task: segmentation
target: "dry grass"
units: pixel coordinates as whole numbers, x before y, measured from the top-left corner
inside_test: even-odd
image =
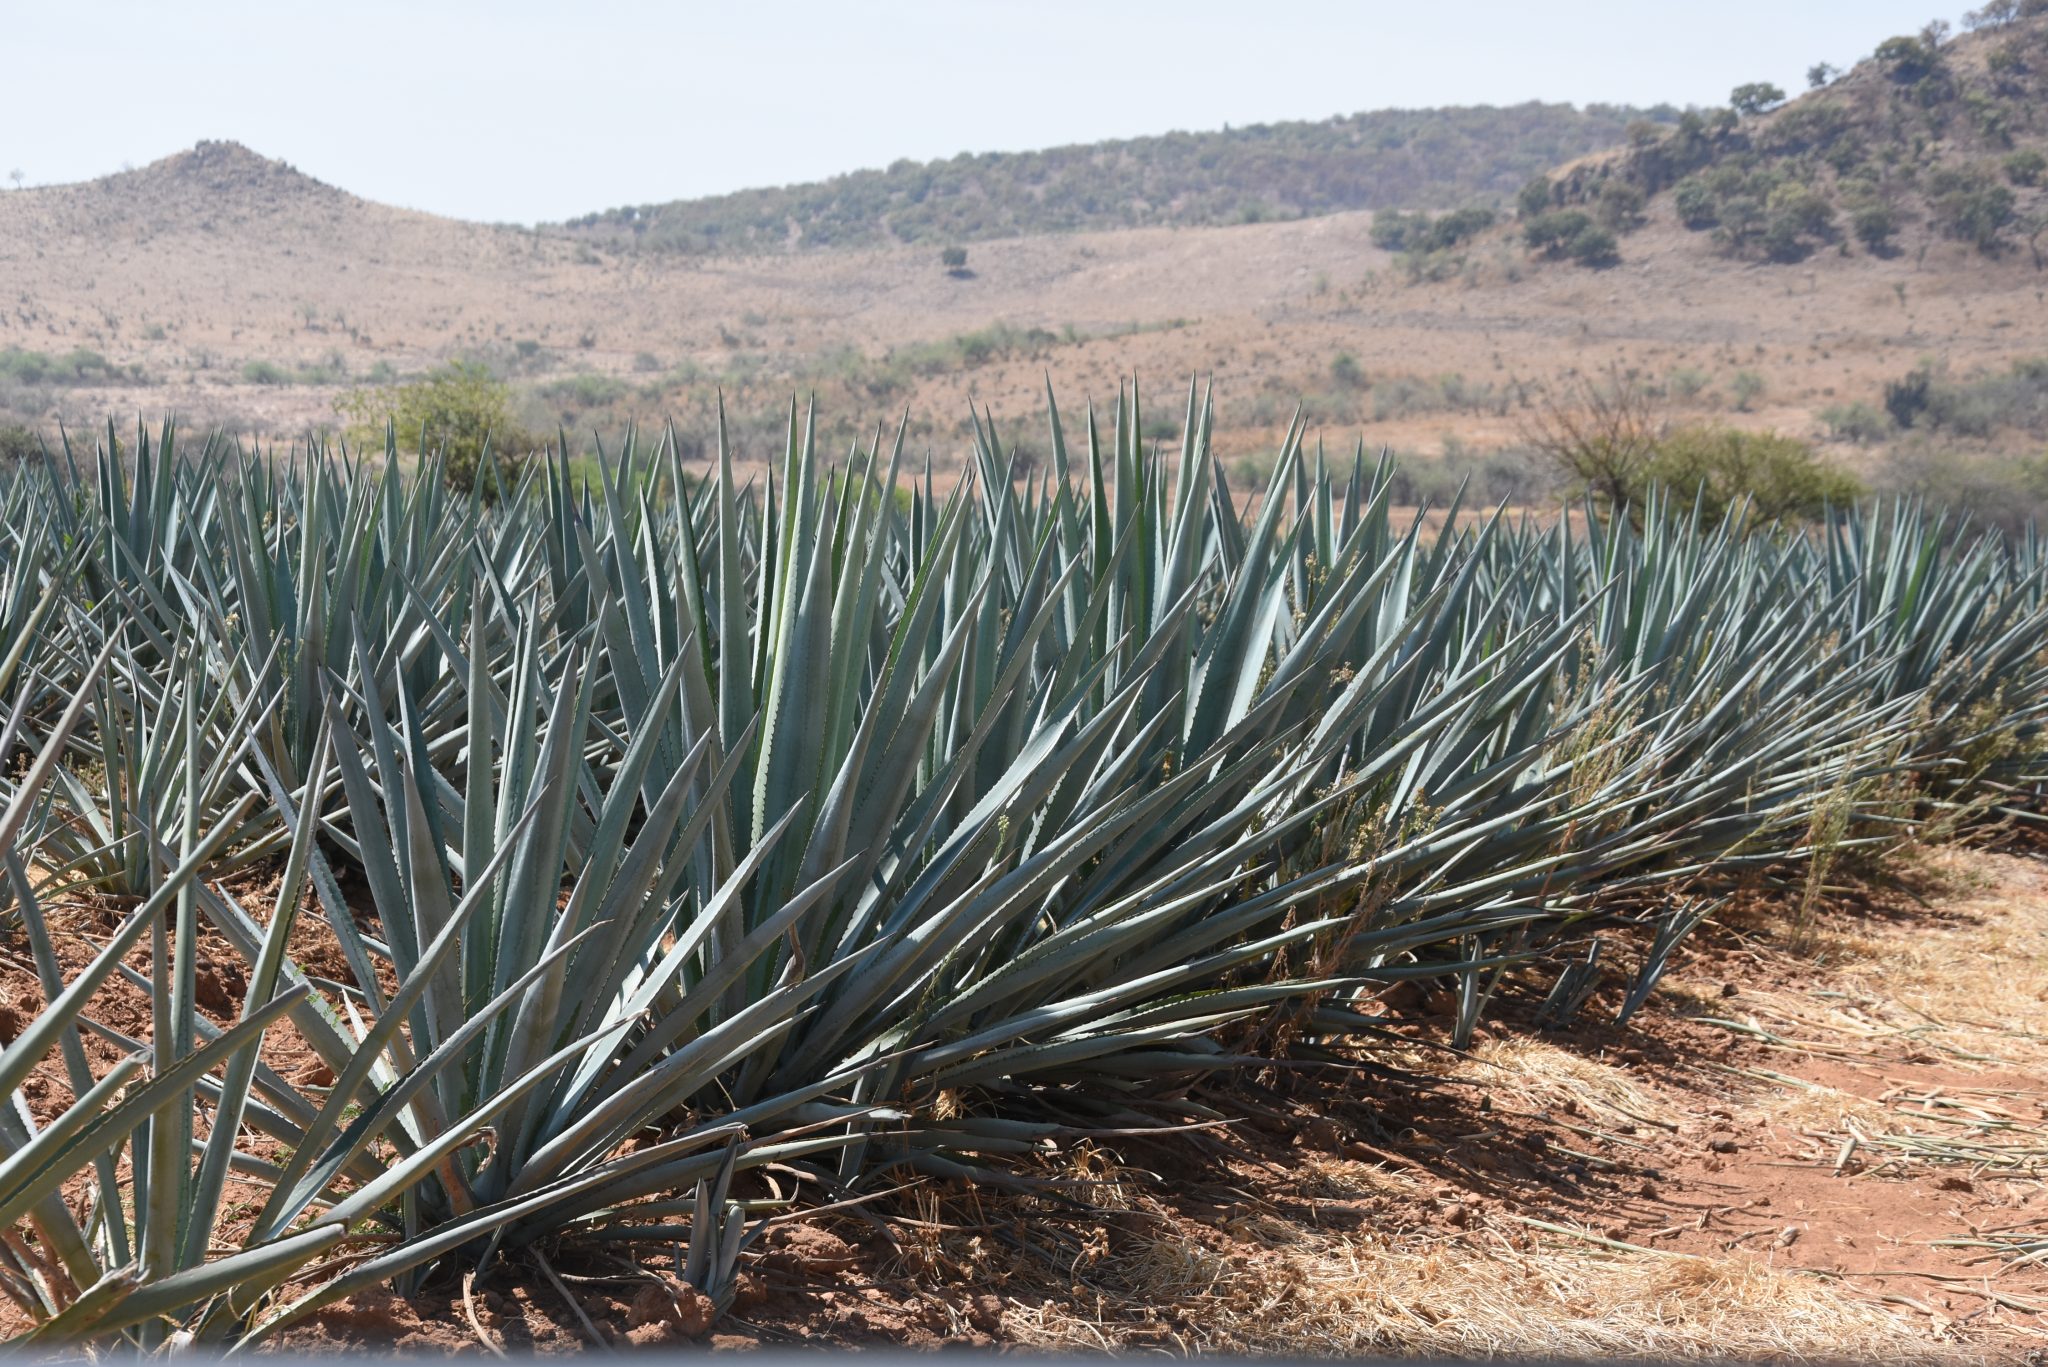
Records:
[[[1953,891],[1944,897],[1944,910],[1960,922],[1948,934],[1915,934],[1911,926],[1888,931],[1875,942],[1874,952],[1848,960],[1836,974],[1843,988],[1894,1003],[1900,1011],[1919,1017],[1952,1046],[2015,1062],[2048,1063],[2048,878],[2036,862],[2016,856],[1950,848],[1928,855],[1928,862]]]
[[[1477,1045],[1468,1059],[1460,1060],[1452,1072],[1496,1094],[1509,1093],[1536,1108],[1559,1106],[1569,1102],[1597,1114],[1662,1124],[1675,1120],[1666,1103],[1616,1065],[1593,1059],[1539,1037],[1513,1034]]]
[[[1679,1069],[1649,1067],[1539,1036],[1506,1032],[1461,1058],[1422,1049],[1402,1053],[1403,1065],[1463,1085],[1510,1134],[1516,1116],[1616,1139],[1626,1153],[1698,1154],[1712,1117],[1734,1115],[1758,1166],[1721,1174],[1717,1162],[1663,1218],[1650,1192],[1637,1215],[1684,1221],[1680,1252],[1657,1233],[1573,1230],[1601,1206],[1546,1210],[1539,1187],[1504,1185],[1482,1198],[1425,1170],[1296,1150],[1278,1169],[1199,1193],[1119,1165],[1108,1151],[1084,1149],[1061,1176],[1082,1181],[1103,1215],[1028,1249],[965,1231],[1006,1222],[986,1208],[952,1214],[934,1200],[932,1233],[914,1259],[942,1285],[987,1286],[1005,1298],[1004,1337],[1031,1347],[1064,1350],[1699,1360],[2010,1362],[2039,1342],[2026,1312],[2037,1292],[2014,1276],[1975,1283],[1978,1270],[1905,1255],[1964,1226],[1895,1225],[1891,1178],[1962,1173],[2015,1198],[2036,1184],[2048,1113],[2026,1079],[2048,1069],[2048,881],[2034,862],[2003,855],[1943,850],[1926,855],[1919,886],[1935,905],[1894,919],[1826,917],[1797,958],[1776,950],[1771,972],[1731,997],[1680,972],[1657,1010],[1745,1025],[1743,1067],[1692,1057]],[[1787,1174],[1777,1202],[1742,1203],[1746,1183],[1770,1170]],[[1795,1252],[1767,1238],[1780,1224],[1819,1220]],[[2032,1246],[2025,1223],[2011,1239],[1983,1241],[1994,1263]],[[1826,1267],[1835,1231],[1856,1232],[1849,1262]],[[1836,1163],[1840,1142],[1854,1135],[1853,1164]],[[1692,1215],[1722,1201],[1728,1220]]]
[[[1689,999],[1692,1015],[1724,1016],[1789,1048],[1852,1059],[1879,1054],[1906,1059],[1937,1056],[1980,1068],[2048,1066],[2048,877],[2035,861],[2011,855],[1952,848],[1921,853],[1916,870],[1939,903],[1939,928],[1910,912],[1889,921],[1840,922],[1807,930],[1799,952],[1827,977],[1824,991],[1804,983],[1745,989],[1728,1011],[1700,998]]]
[[[1052,1349],[1105,1349],[1147,1338],[1183,1351],[1348,1355],[1578,1357],[1627,1360],[1749,1358],[1806,1361],[1978,1361],[1979,1354],[1963,1346],[1930,1341],[1925,1330],[1817,1278],[1774,1270],[1759,1258],[1740,1254],[1716,1259],[1603,1252],[1574,1244],[1515,1243],[1498,1233],[1483,1240],[1319,1235],[1268,1219],[1244,1227],[1241,1246],[1223,1251],[1180,1237],[1139,1239],[1090,1276],[1091,1295],[1053,1293],[1009,1321],[1010,1330],[1029,1346]]]
[[[971,1218],[959,1197],[931,1201],[926,1235],[905,1250],[909,1264],[961,1298],[997,1291],[1008,1304],[1003,1336],[1022,1346],[1045,1350],[1343,1356],[1596,1358],[1614,1360],[1740,1360],[1970,1363],[1989,1360],[1979,1346],[1949,1340],[1834,1281],[1772,1267],[1764,1255],[1701,1257],[1605,1247],[1509,1221],[1463,1232],[1423,1224],[1338,1232],[1254,1196],[1219,1209],[1199,1230],[1150,1175],[1121,1167],[1104,1152],[1085,1149],[1065,1175],[1087,1181],[1103,1217],[1076,1230],[1055,1256],[967,1233],[967,1223],[1025,1226],[978,1200]],[[1430,1205],[1433,1184],[1426,1174],[1304,1153],[1285,1181],[1288,1195],[1317,1203]],[[1470,1067],[1514,1075],[1535,1092],[1655,1110],[1657,1099],[1554,1047],[1503,1047]]]

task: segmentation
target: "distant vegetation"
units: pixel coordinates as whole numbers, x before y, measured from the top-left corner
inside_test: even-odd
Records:
[[[112,364],[98,352],[81,346],[57,355],[14,347],[0,348],[0,385],[21,386],[73,386],[117,384],[140,380],[141,372],[138,366],[123,366]]]
[[[1628,129],[1625,150],[1534,182],[1519,200],[1531,245],[1549,248],[1562,215],[1578,213],[1621,235],[1640,223],[1647,198],[1665,194],[1683,226],[1708,235],[1730,256],[1769,262],[1797,262],[1824,248],[1891,254],[1910,228],[1921,243],[1946,238],[1995,257],[2025,246],[2041,268],[2048,215],[2048,0],[2000,0],[1968,16],[1972,34],[1952,41],[1946,22],[1884,41],[1870,58],[1845,75],[1822,63],[1809,74],[1816,89],[1788,105],[1777,87],[1753,83],[1736,88],[1726,108],[1688,111],[1668,127],[1643,122]]]
[[[144,384],[147,378],[140,364],[123,364],[111,361],[98,351],[82,346],[55,353],[10,346],[0,348],[0,431],[27,433],[28,427],[17,425],[16,419],[40,419],[62,392]],[[17,458],[23,448],[18,437],[0,443],[0,461]]]
[[[1665,392],[1632,373],[1616,369],[1554,392],[1532,410],[1524,424],[1524,443],[1554,466],[1570,490],[1587,495],[1602,507],[1640,512],[1657,486],[1697,501],[1702,516],[1715,521],[1740,504],[1764,518],[1785,521],[1810,519],[1853,502],[1865,492],[1859,479],[1820,457],[1808,443],[1776,433],[1747,431],[1720,424],[1671,425],[1666,415]]]
[[[1927,362],[1884,389],[1884,415],[1896,428],[1982,439],[2010,430],[2048,439],[2048,357],[2016,360],[2004,371],[1954,378]]]
[[[1515,106],[1388,111],[1097,143],[1020,153],[967,154],[929,163],[904,161],[811,184],[616,209],[570,221],[569,228],[668,249],[697,253],[937,242],[952,244],[1015,235],[1161,225],[1187,226],[1298,218],[1354,209],[1441,209],[1491,197],[1506,200],[1535,173],[1619,142],[1631,125],[1663,126],[1678,118],[1677,109],[1529,103]]]

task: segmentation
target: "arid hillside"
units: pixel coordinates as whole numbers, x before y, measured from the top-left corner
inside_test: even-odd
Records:
[[[1791,264],[1729,246],[1688,224],[1669,189],[1646,197],[1605,269],[1552,260],[1508,219],[1446,253],[1385,250],[1366,212],[1230,226],[1087,232],[975,242],[964,265],[948,270],[930,245],[714,256],[636,250],[544,232],[464,223],[369,203],[229,142],[213,143],[102,181],[0,193],[0,419],[46,427],[175,410],[187,423],[287,441],[336,422],[335,400],[354,386],[416,374],[454,358],[480,359],[517,386],[532,430],[615,431],[627,419],[675,418],[687,438],[705,435],[714,396],[723,392],[754,455],[787,402],[815,394],[824,430],[836,439],[907,411],[942,465],[956,458],[971,404],[986,405],[1011,433],[1036,434],[1046,379],[1069,404],[1107,400],[1133,375],[1149,389],[1148,428],[1171,433],[1189,376],[1216,381],[1223,450],[1250,458],[1269,448],[1298,400],[1328,438],[1474,462],[1519,445],[1530,407],[1576,378],[1632,371],[1677,421],[1706,418],[1818,440],[1852,467],[1887,461],[1900,433],[1868,428],[1889,384],[1918,371],[1959,386],[2048,353],[2048,276],[2023,249],[1984,251],[1917,209],[1903,213],[1884,251],[1865,249],[1844,226]],[[1909,434],[2008,456],[2040,448],[2032,430],[1994,423],[1980,431]],[[1945,47],[1950,70],[1977,71],[1995,34],[1974,33]],[[1831,94],[1821,90],[1771,116],[1777,127]]]

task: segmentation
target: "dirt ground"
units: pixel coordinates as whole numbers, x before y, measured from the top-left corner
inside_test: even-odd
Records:
[[[2037,1363],[2048,1336],[2048,858],[1947,848],[1922,858],[1889,890],[1840,889],[1802,917],[1796,898],[1750,896],[1698,933],[1629,1030],[1609,1025],[1620,985],[1605,988],[1568,1033],[1533,1026],[1534,999],[1510,987],[1467,1054],[1450,1050],[1444,997],[1396,992],[1381,1003],[1390,1042],[1355,1071],[1283,1073],[1192,1094],[1230,1122],[1158,1137],[1101,1136],[1016,1176],[1032,1188],[914,1182],[861,1206],[776,1223],[748,1255],[738,1303],[713,1326],[673,1278],[671,1246],[565,1244],[522,1251],[471,1289],[432,1285],[410,1302],[380,1291],[329,1309],[285,1336],[282,1348],[475,1353],[636,1345],[992,1347],[1185,1353],[1211,1351]],[[41,999],[23,953],[0,953],[0,1032],[10,1036]],[[66,959],[87,954],[114,909],[82,902],[55,908]],[[59,1107],[69,1092],[54,1071],[24,1089],[39,1114]],[[300,932],[311,971],[346,975],[313,926]],[[116,1029],[148,1030],[138,993],[100,1013]],[[201,975],[220,979],[219,1008],[239,989],[223,952]],[[261,901],[261,876],[237,894]]]
[[[1481,247],[1460,279],[1413,286],[1369,239],[1369,213],[1220,228],[1074,234],[975,244],[968,278],[950,277],[926,248],[711,258],[606,251],[522,229],[465,223],[370,203],[226,143],[102,180],[0,194],[0,344],[60,354],[80,345],[142,372],[142,382],[52,389],[48,415],[83,421],[175,410],[198,428],[218,423],[287,440],[334,419],[334,397],[382,363],[404,374],[461,354],[532,352],[531,384],[589,373],[629,384],[641,418],[658,419],[681,391],[667,377],[680,365],[711,375],[796,373],[845,347],[872,358],[906,344],[939,342],[999,323],[1044,330],[1060,339],[977,365],[947,367],[883,398],[832,398],[857,425],[905,411],[950,422],[976,403],[1036,429],[1047,376],[1069,403],[1106,402],[1135,373],[1173,410],[1188,376],[1214,378],[1221,401],[1219,447],[1230,455],[1269,448],[1295,397],[1322,395],[1345,415],[1330,420],[1331,437],[1410,451],[1485,450],[1514,441],[1521,417],[1513,406],[1387,412],[1332,379],[1336,357],[1350,355],[1368,382],[1455,376],[1505,393],[1624,365],[1660,382],[1685,371],[1702,387],[1673,411],[1812,436],[1827,405],[1878,399],[1883,384],[1928,359],[1962,372],[2048,351],[2048,279],[2021,251],[1993,261],[1929,236],[1888,259],[1831,253],[1792,268],[1730,261],[1671,221],[1656,220],[1624,241],[1624,264],[1605,272],[1534,264],[1506,242]],[[337,361],[349,380],[257,385],[242,376],[250,361],[290,368]],[[1738,410],[1733,377],[1749,371],[1765,390]],[[945,428],[939,457],[959,455]]]

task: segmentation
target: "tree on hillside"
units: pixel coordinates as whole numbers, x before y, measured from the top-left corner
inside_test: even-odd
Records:
[[[949,274],[957,277],[965,274],[968,255],[965,247],[955,245],[944,248],[940,255],[942,265]]]
[[[1738,114],[1747,117],[1754,117],[1782,105],[1787,97],[1782,89],[1769,82],[1752,82],[1738,86],[1731,92],[1730,105]]]
[[[1892,79],[1902,84],[1913,84],[1933,73],[1937,63],[1936,53],[1928,44],[1909,36],[1897,36],[1880,43],[1873,54],[1876,60],[1884,66]]]
[[[16,190],[21,189],[26,173],[17,167],[8,173],[8,177]]]
[[[1829,63],[1823,61],[1815,64],[1808,69],[1807,76],[1810,88],[1817,89],[1825,86],[1841,74],[1839,69]]]
[[[1964,15],[1964,25],[1966,29],[1995,28],[2003,27],[2019,20],[2048,14],[2048,0],[1990,0],[1985,5]]]

